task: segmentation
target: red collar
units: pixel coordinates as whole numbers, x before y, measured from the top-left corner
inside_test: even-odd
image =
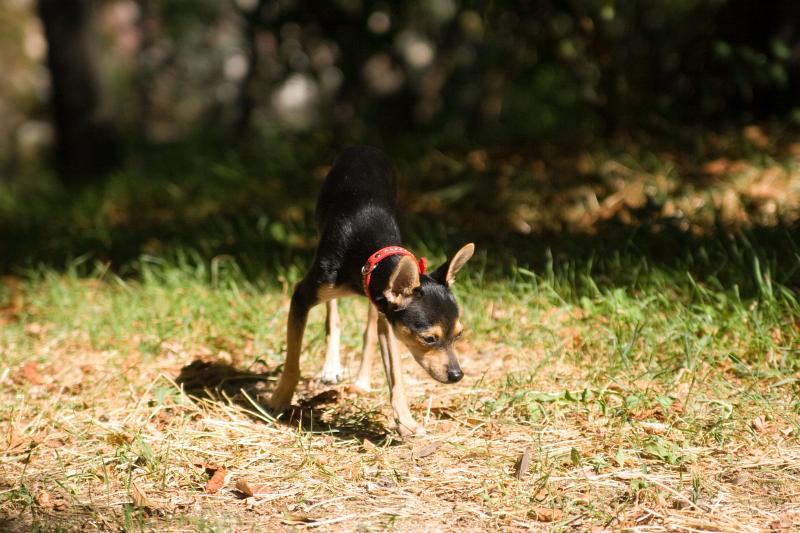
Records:
[[[370,255],[361,270],[364,292],[371,301],[369,289],[371,275],[380,262],[388,257],[395,255],[409,256],[416,261],[418,265],[419,271],[423,275],[426,271],[426,261],[424,257],[416,258],[413,253],[402,247],[398,246],[389,246],[381,249]]]

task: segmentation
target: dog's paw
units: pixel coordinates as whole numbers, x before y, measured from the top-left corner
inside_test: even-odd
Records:
[[[328,385],[336,385],[342,381],[342,370],[340,366],[327,365],[324,366],[322,371],[320,377],[321,382]]]
[[[347,391],[352,394],[360,395],[364,395],[368,394],[372,392],[372,388],[367,384],[362,383],[358,381],[355,381],[347,387]]]
[[[291,405],[292,395],[288,395],[280,393],[279,391],[275,391],[272,396],[268,399],[266,403],[269,408],[273,414],[278,415],[286,411]]]
[[[397,422],[397,430],[400,436],[404,438],[416,437],[420,437],[426,435],[426,431],[423,426],[412,420],[407,422]]]

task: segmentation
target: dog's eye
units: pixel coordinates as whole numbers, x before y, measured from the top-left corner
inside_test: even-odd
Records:
[[[458,340],[462,338],[464,332],[462,330],[454,336],[454,340]]]
[[[421,337],[424,343],[427,344],[432,344],[436,343],[437,339],[435,336],[430,335],[426,335]]]

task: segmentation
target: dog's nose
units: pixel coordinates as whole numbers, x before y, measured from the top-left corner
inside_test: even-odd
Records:
[[[450,368],[447,373],[449,383],[455,383],[459,381],[463,378],[463,373],[461,369],[457,368],[454,369]]]

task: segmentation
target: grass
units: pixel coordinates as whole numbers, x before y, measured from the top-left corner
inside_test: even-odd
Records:
[[[235,201],[223,194],[179,183],[180,195],[154,208],[118,189],[92,193],[53,216],[65,225],[46,230],[63,239],[52,254],[18,243],[0,288],[0,530],[112,530],[205,531],[300,529],[355,530],[754,531],[800,527],[800,302],[796,290],[800,251],[786,222],[797,205],[791,197],[774,209],[747,196],[766,170],[780,164],[782,190],[795,187],[796,169],[776,156],[752,156],[747,172],[723,176],[702,187],[685,183],[687,172],[642,159],[626,162],[627,174],[595,155],[601,183],[593,191],[611,214],[593,211],[592,202],[564,200],[548,224],[561,224],[555,240],[535,213],[482,244],[456,289],[469,331],[460,348],[465,380],[451,387],[433,383],[406,357],[407,387],[415,416],[424,421],[429,436],[402,442],[391,432],[388,398],[379,368],[375,392],[355,397],[345,385],[323,388],[316,379],[324,346],[321,307],[312,312],[304,349],[304,372],[293,418],[277,422],[261,408],[276,380],[282,357],[290,287],[301,273],[312,242],[304,221],[310,198],[299,199],[300,215],[280,208],[280,196],[261,211],[246,209],[247,193]],[[405,222],[415,249],[427,252],[451,249],[480,224],[430,223],[441,210],[479,208],[473,192],[459,193],[447,180],[473,171],[453,168],[449,177],[430,167],[431,189],[404,200],[412,214]],[[707,199],[694,213],[656,217],[637,199],[605,201],[632,183],[656,184],[659,175],[680,186],[652,189],[647,198],[689,206],[696,195]],[[352,299],[341,302],[344,351],[351,373],[356,369],[365,301]],[[499,211],[524,216],[522,205],[549,207],[561,191],[542,192],[542,199],[522,190],[525,201]],[[154,231],[159,215],[182,224],[194,216],[196,233]],[[98,203],[107,206],[88,233],[77,229]],[[737,191],[738,209],[759,224],[746,225],[731,201],[714,203],[729,190]],[[176,209],[208,197],[209,216]],[[41,235],[41,211],[25,218],[29,236]],[[524,183],[530,165],[518,161],[509,179]],[[489,155],[489,175],[507,157]],[[774,228],[758,216],[776,215]],[[271,250],[257,250],[261,238]]]
[[[0,349],[3,353],[1,512],[8,530],[76,528],[204,531],[298,526],[352,529],[522,528],[758,531],[774,523],[800,522],[799,369],[797,354],[800,305],[792,292],[763,281],[768,273],[751,268],[763,290],[757,297],[742,299],[735,288],[711,287],[633,259],[607,268],[640,270],[636,284],[600,287],[589,273],[568,265],[543,276],[518,268],[507,282],[485,281],[476,273],[457,289],[471,333],[461,348],[466,379],[456,386],[434,385],[407,359],[408,386],[416,416],[426,421],[429,437],[400,443],[388,431],[388,396],[381,388],[366,397],[351,397],[341,385],[339,401],[314,403],[321,389],[315,378],[324,344],[321,309],[312,314],[301,398],[310,399],[310,423],[277,423],[257,410],[275,381],[289,296],[287,289],[245,280],[234,268],[142,263],[140,280],[124,280],[100,267],[90,277],[41,271],[9,280],[4,291]],[[353,369],[365,307],[361,300],[343,304],[344,342]],[[228,478],[219,492],[206,494],[207,469],[225,465]],[[258,496],[246,497],[235,487],[240,478],[262,489]],[[527,449],[531,463],[517,478],[514,464]],[[213,390],[205,396],[198,382]]]

